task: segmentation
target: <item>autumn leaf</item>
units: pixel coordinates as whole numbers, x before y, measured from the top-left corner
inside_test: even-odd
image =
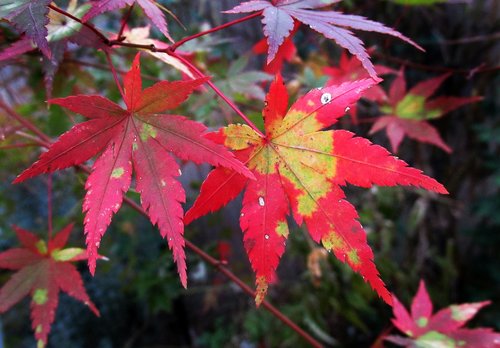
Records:
[[[424,143],[428,143],[439,147],[450,154],[452,150],[443,140],[435,127],[430,124],[428,120],[436,119],[464,105],[482,100],[482,97],[452,97],[446,96],[429,99],[451,74],[446,74],[420,82],[407,92],[404,70],[397,77],[392,84],[388,96],[385,100],[380,102],[380,109],[383,115],[377,119],[370,130],[370,134],[375,133],[385,128],[391,144],[393,151],[397,152],[400,145],[405,136]]]
[[[264,65],[263,70],[267,73],[271,74],[275,74],[280,73],[283,65],[285,61],[290,62],[295,58],[297,54],[297,50],[295,45],[293,41],[293,37],[299,26],[299,22],[295,21],[294,27],[290,33],[290,34],[279,47],[275,57],[271,62],[267,61]],[[269,47],[266,37],[258,42],[253,46],[252,51],[256,54],[267,54]]]
[[[58,304],[59,293],[64,292],[88,306],[95,315],[100,316],[99,312],[90,299],[86,291],[80,274],[72,262],[87,259],[85,249],[75,248],[65,248],[70,233],[73,227],[73,223],[64,228],[47,243],[30,232],[18,227],[13,227],[22,246],[21,248],[13,248],[0,253],[0,268],[17,271],[0,290],[0,313],[4,313],[26,296],[31,296],[31,313],[32,325],[37,343],[37,347],[43,347],[47,344],[47,340],[55,315]]]
[[[368,71],[364,69],[360,61],[353,57],[349,58],[346,52],[343,51],[340,58],[339,65],[335,67],[323,67],[323,73],[329,77],[326,86],[335,85],[350,81],[354,81],[360,79],[369,77]],[[383,102],[387,101],[387,96],[381,85],[375,85],[369,89],[363,94],[363,98],[376,102]],[[381,76],[389,74],[397,74],[397,71],[382,65],[375,65],[374,68],[378,76]],[[355,103],[349,111],[354,124],[358,124],[357,108]]]
[[[251,180],[223,168],[213,170],[202,185],[200,195],[184,218],[186,224],[203,215],[219,209],[245,190],[240,218],[240,225],[244,234],[244,242],[252,267],[256,274],[257,305],[263,300],[269,284],[275,279],[275,270],[284,251],[288,232],[287,215],[291,212],[298,225],[305,223],[312,238],[334,253],[337,258],[359,273],[387,303],[391,303],[391,297],[384,285],[373,262],[373,253],[367,243],[366,234],[359,222],[356,210],[346,199],[341,187],[348,183],[363,187],[405,185],[411,185],[442,193],[448,192],[441,184],[392,156],[383,148],[344,130],[321,130],[331,126],[344,114],[346,108],[356,102],[363,91],[375,84],[373,79],[365,79],[311,91],[294,103],[288,111],[288,94],[279,74],[267,95],[264,116],[266,135],[262,136],[246,125],[230,125],[206,136],[234,150],[237,158],[246,164],[258,180]]]
[[[143,9],[144,13],[149,19],[160,31],[168,39],[173,42],[175,42],[170,35],[168,29],[165,17],[162,11],[162,7],[154,0],[97,0],[92,2],[92,7],[88,13],[83,17],[83,21],[87,21],[104,12],[115,10],[136,4]]]
[[[410,338],[406,338],[399,336],[387,336],[386,340],[407,347],[441,347],[490,348],[500,346],[500,334],[495,332],[489,328],[484,328],[468,329],[463,327],[468,321],[474,317],[481,308],[490,304],[490,301],[452,305],[433,314],[433,306],[423,281],[421,280],[418,291],[411,305],[411,313],[408,312],[395,296],[393,298],[393,307],[394,319],[392,319],[393,325]]]
[[[118,211],[122,202],[124,193],[128,191],[131,182],[133,166],[136,173],[136,190],[140,193],[142,206],[149,216],[152,223],[158,225],[162,237],[166,238],[175,260],[182,284],[186,287],[187,282],[183,233],[183,210],[181,204],[186,200],[182,186],[176,179],[181,173],[178,165],[169,152],[175,153],[180,159],[193,161],[197,163],[206,162],[216,166],[224,166],[249,177],[254,177],[228,150],[201,136],[206,130],[205,126],[181,116],[161,113],[179,105],[199,86],[208,79],[204,78],[190,81],[160,82],[142,91],[138,53],[131,68],[124,78],[124,85],[126,110],[106,98],[94,95],[86,96],[82,95],[50,100],[50,104],[57,104],[90,119],[86,122],[78,124],[59,138],[34,164],[14,180],[18,183],[37,175],[80,164],[99,153],[85,186],[87,190],[83,205],[86,240],[89,257],[88,261],[91,274],[95,273],[97,253],[101,239],[111,221],[112,215]]]
[[[43,53],[45,55],[50,58],[51,54],[48,44],[47,39],[48,32],[46,27],[49,22],[49,18],[48,17],[50,0],[40,0],[36,1],[26,0],[7,0],[0,4],[0,19],[4,18],[11,22],[20,32],[24,33],[35,42],[37,46]]]
[[[405,41],[420,49],[424,50],[411,40],[400,33],[377,22],[369,20],[361,16],[353,15],[347,15],[337,11],[316,11],[315,9],[337,3],[341,0],[304,0],[300,1],[280,0],[267,1],[261,0],[253,0],[245,2],[224,13],[245,13],[262,11],[263,30],[269,45],[267,63],[271,62],[276,57],[279,48],[292,33],[294,26],[294,20],[307,25],[327,38],[331,39],[357,57],[373,79],[378,79],[376,72],[362,41],[353,34],[349,29],[376,32],[393,36]]]
[[[47,16],[49,20],[46,26],[47,31],[46,40],[51,53],[50,57],[44,56],[42,62],[42,66],[44,73],[44,79],[47,97],[50,98],[52,92],[53,80],[65,53],[69,42],[75,43],[81,46],[85,46],[103,50],[109,49],[95,33],[78,22],[49,8]],[[29,52],[36,49],[36,43],[31,37],[27,36],[22,38],[0,52],[0,62],[6,60],[15,58],[22,54]],[[78,6],[77,0],[72,0],[68,3],[68,7],[64,10],[77,18],[81,18],[89,9],[90,5],[84,5]]]

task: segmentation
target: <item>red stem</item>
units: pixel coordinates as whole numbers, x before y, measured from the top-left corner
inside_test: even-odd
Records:
[[[52,175],[50,172],[48,175],[47,186],[48,214],[47,212],[48,226],[48,240],[52,239],[53,226],[52,221],[52,188],[53,186]]]
[[[185,239],[186,246],[208,263],[217,269],[233,282],[239,286],[243,291],[255,299],[256,294],[252,289],[233,273],[223,264],[218,260],[206,253],[191,242],[189,240]],[[264,300],[261,305],[298,334],[314,347],[322,347],[321,343],[320,343],[297,325],[270,303]],[[134,201],[127,197],[124,197],[124,202],[128,204],[132,208],[146,217],[148,217],[147,213]]]
[[[264,138],[265,136],[249,118],[229,99],[215,84],[208,80],[206,83],[213,89],[215,93],[222,98],[246,123],[256,132],[262,137]],[[174,52],[166,52],[170,55],[180,60],[194,72],[201,77],[206,77],[199,69],[186,59],[179,55]]]
[[[135,1],[129,8],[128,10],[123,17],[122,20],[121,26],[118,34],[117,37],[118,40],[121,40],[123,35],[123,32],[134,7],[135,3]]]
[[[170,51],[173,52],[180,46],[187,42],[202,36],[221,30],[226,28],[246,21],[257,17],[261,15],[263,11],[260,11],[249,15],[215,27],[184,38],[176,42],[169,47]]]
[[[242,290],[253,298],[255,298],[255,292],[231,271],[217,260],[185,238],[186,246],[201,258],[214,267],[229,279],[241,288]],[[261,305],[273,315],[307,341],[312,347],[322,347],[322,344],[302,329],[284,314],[271,304],[264,300]],[[49,148],[51,144],[50,139],[40,130],[33,124],[6,106],[0,98],[0,107],[4,108],[9,116],[15,119],[39,136],[39,140],[27,134],[26,137],[36,142],[42,147]],[[127,197],[123,197],[125,202],[142,215],[147,216],[147,213],[134,201]],[[79,165],[77,167],[88,174],[92,171],[87,166]]]
[[[110,55],[108,51],[106,51],[104,52],[109,66],[111,70],[114,80],[121,95],[123,100],[125,100],[125,95],[122,87],[118,78],[118,76],[114,66],[111,59]]]
[[[81,24],[89,29],[97,35],[105,44],[109,44],[110,43],[109,39],[91,24],[86,22],[84,22],[80,19],[65,11],[56,6],[49,4],[49,8]]]

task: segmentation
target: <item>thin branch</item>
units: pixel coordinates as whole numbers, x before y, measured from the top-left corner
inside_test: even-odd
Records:
[[[123,40],[123,33],[134,7],[135,3],[135,1],[129,8],[123,17],[122,20],[121,26],[118,34],[117,37],[119,40]]]
[[[114,80],[121,95],[124,101],[126,99],[125,96],[123,89],[118,78],[117,73],[111,59],[110,55],[108,51],[103,52],[105,53],[106,59],[111,70]]]
[[[105,44],[109,45],[109,39],[91,24],[86,22],[84,22],[80,19],[52,4],[49,4],[49,8],[73,20],[81,24],[89,29],[97,35]]]
[[[8,115],[9,116],[14,119],[27,129],[31,131],[38,136],[38,137],[46,142],[50,142],[50,138],[44,133],[40,130],[32,123],[20,115],[18,114],[11,108],[1,99],[0,100],[0,108],[4,109],[5,111]]]
[[[0,150],[7,150],[21,148],[32,147],[37,146],[41,146],[37,143],[20,143],[16,144],[13,144],[0,146]]]
[[[262,137],[266,137],[249,118],[229,99],[215,84],[209,80],[205,82],[213,89],[215,93],[229,105],[248,125],[257,133]],[[176,58],[181,61],[200,77],[206,77],[199,69],[186,59],[179,55],[174,52],[168,52],[171,56]]]
[[[263,11],[260,11],[249,15],[215,27],[184,38],[176,42],[169,47],[170,51],[173,52],[180,46],[187,42],[197,38],[226,28],[249,20],[257,17],[261,15]]]
[[[52,173],[48,173],[47,186],[47,201],[48,211],[47,215],[48,223],[48,240],[52,239],[53,228],[52,219],[52,205],[53,207],[52,200],[52,194],[53,182],[52,177],[53,179]]]

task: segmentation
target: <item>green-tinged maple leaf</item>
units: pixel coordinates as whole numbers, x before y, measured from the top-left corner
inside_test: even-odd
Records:
[[[489,348],[500,347],[500,333],[495,332],[489,328],[485,328],[467,329],[463,327],[468,321],[474,317],[481,308],[490,304],[490,301],[452,305],[433,314],[433,306],[423,281],[421,281],[418,292],[413,300],[410,314],[394,295],[393,300],[394,305],[393,310],[394,314],[393,325],[410,338],[406,338],[399,336],[387,336],[385,339],[399,345],[407,347],[432,347],[455,348],[461,347],[466,348]]]
[[[273,76],[264,72],[253,70],[245,70],[248,64],[248,56],[243,55],[238,59],[232,62],[229,66],[225,75],[225,78],[215,81],[216,85],[229,97],[234,98],[238,95],[243,95],[249,98],[261,100],[265,99],[265,93],[261,85],[262,82],[271,81]]]
[[[246,125],[230,125],[207,135],[211,139],[225,145],[234,150],[236,155],[254,174],[257,180],[248,180],[239,174],[220,168],[211,172],[202,186],[200,195],[185,217],[185,224],[211,211],[219,209],[245,189],[240,219],[240,225],[244,233],[244,244],[256,276],[257,292],[257,305],[263,300],[269,284],[275,279],[275,270],[284,251],[288,232],[287,216],[291,210],[295,220],[300,226],[304,221],[311,236],[317,242],[321,242],[326,249],[333,251],[336,257],[360,274],[387,303],[392,303],[390,295],[381,279],[373,261],[373,253],[367,243],[366,234],[359,222],[356,210],[346,199],[341,187],[348,183],[367,188],[375,184],[384,186],[411,185],[446,194],[446,189],[435,180],[410,167],[404,162],[391,156],[387,150],[344,130],[321,130],[331,126],[345,113],[345,109],[357,101],[364,91],[376,82],[370,78],[311,91],[297,101],[288,110],[288,94],[280,76],[276,76],[266,100],[266,106],[263,112],[266,133],[263,137]]]
[[[464,105],[482,100],[482,97],[453,97],[445,96],[429,99],[451,74],[446,74],[420,82],[408,91],[403,70],[393,82],[390,89],[388,97],[376,100],[381,105],[380,109],[384,115],[377,119],[370,130],[370,135],[385,128],[392,147],[394,152],[397,152],[400,145],[405,136],[424,143],[428,143],[439,147],[450,154],[453,150],[446,144],[435,127],[427,121],[438,118]]]
[[[18,227],[13,227],[22,246],[21,248],[13,248],[0,253],[0,268],[17,271],[0,290],[0,313],[4,313],[26,296],[31,296],[31,316],[32,324],[38,348],[44,347],[47,343],[48,336],[53,322],[58,304],[59,293],[64,292],[87,305],[99,317],[99,312],[86,293],[80,273],[71,262],[87,259],[86,249],[76,248],[65,248],[70,233],[73,227],[73,223],[64,228],[46,243],[30,232]]]
[[[178,165],[170,153],[174,153],[183,160],[191,160],[197,163],[206,162],[216,166],[223,166],[249,177],[254,177],[228,150],[202,136],[206,129],[204,125],[181,116],[161,113],[179,105],[199,86],[205,82],[206,78],[187,81],[163,81],[142,90],[138,53],[130,70],[124,77],[124,93],[126,110],[109,100],[99,96],[73,96],[48,101],[90,118],[86,122],[78,124],[59,138],[33,165],[18,176],[14,182],[20,182],[37,175],[80,164],[100,152],[85,186],[87,190],[83,205],[86,240],[91,274],[95,272],[97,253],[101,239],[111,221],[112,215],[118,211],[122,203],[124,193],[128,190],[131,183],[133,166],[136,173],[136,190],[140,193],[142,206],[149,216],[152,223],[158,225],[162,237],[167,239],[177,265],[182,284],[186,287],[187,281],[183,233],[183,210],[181,204],[186,200],[182,186],[176,179],[181,173]]]

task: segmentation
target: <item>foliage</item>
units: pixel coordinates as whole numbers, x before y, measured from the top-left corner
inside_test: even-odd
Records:
[[[366,238],[354,207],[345,200],[345,196],[339,186],[349,183],[365,187],[375,184],[389,186],[400,184],[421,187],[440,193],[448,193],[443,186],[405,163],[390,156],[386,150],[346,131],[320,131],[335,124],[349,106],[356,102],[362,92],[374,84],[374,80],[367,79],[311,91],[300,99],[287,110],[288,94],[279,75],[271,86],[266,99],[266,107],[263,112],[266,134],[262,136],[245,125],[231,125],[208,137],[236,151],[236,156],[252,170],[256,180],[250,180],[234,172],[223,169],[213,170],[202,185],[200,195],[185,217],[186,224],[210,211],[217,210],[235,197],[246,187],[240,219],[240,225],[244,233],[245,247],[256,275],[257,294],[256,303],[260,304],[263,300],[270,282],[274,281],[276,268],[285,248],[288,231],[286,217],[290,208],[298,225],[305,222],[314,241],[320,242],[340,260],[346,262],[368,282],[387,303],[392,303],[373,263],[373,254],[366,242]]]
[[[43,230],[41,217],[48,217],[50,242],[52,209],[58,226],[72,219],[86,232],[92,275],[98,250],[110,257],[93,277],[81,270],[103,317],[96,322],[63,296],[55,325],[44,324],[43,346],[51,329],[51,341],[63,346],[305,346],[368,346],[389,321],[389,308],[376,294],[391,302],[387,288],[405,300],[420,278],[426,277],[437,305],[491,299],[495,303],[476,318],[481,327],[498,325],[498,295],[491,290],[498,278],[496,251],[498,175],[494,92],[496,67],[489,4],[434,5],[440,1],[345,2],[331,0],[223,2],[164,0],[99,0],[79,4],[77,0],[40,1],[10,0],[0,6],[0,55],[0,178],[0,249],[11,250],[10,225],[21,221],[32,230]],[[1,317],[7,346],[26,346],[32,343],[21,305]],[[444,187],[376,145],[386,139],[368,131],[375,132],[385,118],[390,142],[407,162],[439,179],[452,194],[446,197],[422,190],[387,189],[379,186],[412,185],[444,192]],[[478,101],[484,95],[483,103],[454,112],[454,117],[438,118],[430,106],[440,100],[462,104]],[[404,121],[411,125],[406,133],[424,127],[417,140],[427,140],[454,155],[400,141]],[[182,203],[193,207],[184,218],[187,225],[193,212],[222,206],[234,197],[237,201],[184,228]],[[243,284],[253,279],[245,248],[257,278],[259,310],[242,296],[241,290],[252,296],[252,290]],[[426,49],[426,55],[403,43],[368,33],[356,38],[350,29],[385,33]],[[7,184],[38,155],[41,148],[40,158],[19,180],[44,173],[51,173],[15,186]],[[218,184],[213,174],[233,175],[238,185]],[[260,8],[240,18],[218,14],[235,5],[230,12]],[[232,192],[230,196],[210,191],[211,182]],[[286,123],[302,114],[306,116],[296,127]],[[167,103],[169,107],[149,113],[148,107]],[[361,94],[341,92],[350,86],[359,87]],[[179,287],[177,273],[185,286],[189,275],[189,290]],[[242,209],[238,208],[238,193],[244,190]],[[186,24],[189,35],[170,19]],[[236,219],[241,213],[242,244]],[[366,49],[361,39],[378,44]],[[203,181],[210,166],[220,165]],[[33,295],[20,285],[15,292]],[[148,220],[158,225],[163,241]],[[243,130],[249,144],[237,138]],[[7,272],[0,276],[11,287]],[[76,171],[58,171],[74,165]],[[139,128],[128,133],[127,125]]]
[[[481,328],[471,329],[461,328],[483,307],[491,303],[488,301],[453,305],[433,314],[433,307],[425,286],[425,282],[421,281],[417,292],[411,306],[411,316],[395,296],[394,299],[394,315],[393,324],[402,332],[411,338],[407,339],[399,336],[388,336],[386,340],[408,347],[435,347],[433,346],[452,347],[488,348],[500,345],[500,334],[494,332],[489,328]]]
[[[64,292],[85,304],[99,317],[99,312],[86,293],[80,274],[71,262],[88,259],[84,249],[76,248],[65,248],[70,233],[73,228],[73,223],[64,228],[53,238],[46,242],[30,232],[18,227],[14,227],[17,237],[24,248],[13,248],[0,253],[0,268],[17,271],[0,290],[0,313],[5,312],[27,295],[31,295],[31,311],[32,327],[35,333],[38,347],[45,347],[58,304],[59,291]]]
[[[428,121],[439,118],[448,113],[464,105],[482,100],[482,97],[457,97],[443,96],[428,100],[437,90],[441,85],[451,74],[446,74],[420,82],[407,92],[406,83],[403,70],[393,82],[389,91],[389,95],[378,99],[381,105],[381,110],[384,115],[377,119],[371,128],[370,133],[374,133],[385,128],[393,149],[396,153],[405,136],[424,143],[429,143],[439,147],[450,154],[453,150],[444,142],[438,132]]]

